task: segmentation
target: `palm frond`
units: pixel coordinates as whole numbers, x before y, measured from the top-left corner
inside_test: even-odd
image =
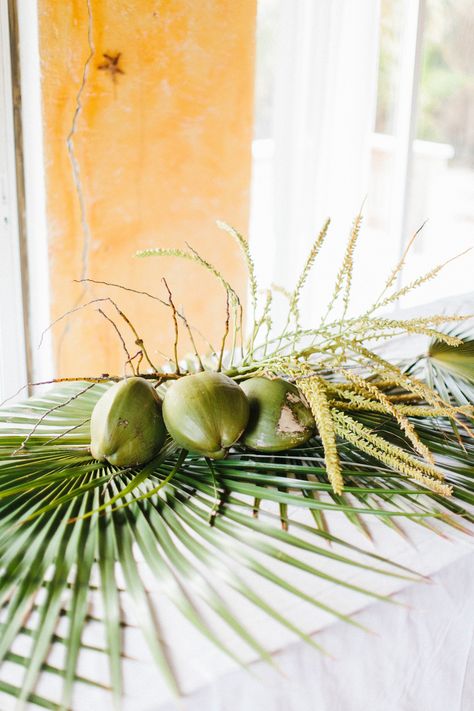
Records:
[[[430,386],[438,392],[445,401],[451,401],[460,405],[474,405],[474,338],[472,321],[468,321],[464,328],[456,327],[447,332],[448,336],[460,339],[460,344],[452,345],[436,337],[432,339],[426,355],[410,365],[409,370],[422,376]]]
[[[322,443],[317,436],[306,446],[282,455],[251,454],[238,448],[225,461],[213,463],[219,496],[218,513],[211,528],[208,520],[215,506],[215,483],[204,460],[192,454],[183,459],[172,446],[146,470],[122,470],[93,461],[88,450],[88,421],[94,404],[109,385],[97,384],[85,391],[83,384],[67,384],[2,412],[0,431],[0,595],[3,602],[3,624],[0,645],[0,659],[14,659],[24,670],[21,688],[3,683],[2,688],[23,701],[34,697],[37,682],[46,667],[61,615],[68,615],[65,667],[57,672],[64,678],[63,700],[37,699],[46,708],[69,708],[87,622],[88,598],[99,575],[111,680],[116,706],[121,696],[122,615],[117,573],[118,565],[136,613],[136,621],[160,670],[175,693],[179,693],[179,683],[133,551],[137,545],[151,574],[174,605],[197,629],[235,661],[239,659],[202,612],[203,604],[255,654],[270,661],[267,650],[224,598],[222,583],[305,641],[315,646],[315,641],[286,618],[257,591],[260,577],[332,616],[351,623],[351,619],[291,581],[294,568],[372,598],[383,598],[377,591],[351,584],[343,570],[356,566],[377,574],[415,580],[420,576],[331,533],[331,522],[336,514],[363,528],[373,517],[395,527],[397,519],[423,525],[433,521],[455,525],[460,515],[466,523],[474,520],[468,508],[474,503],[474,446],[467,436],[455,438],[445,417],[436,422],[414,418],[417,435],[433,452],[455,492],[451,500],[426,490],[359,450],[340,445],[340,460],[346,485],[343,495],[335,495],[327,480]],[[380,413],[364,412],[351,415],[401,448],[410,449],[410,443],[391,418]],[[14,641],[36,609],[36,624],[31,629],[31,654],[27,661],[10,657]],[[34,427],[35,431],[19,454],[12,456]],[[285,506],[285,529],[280,524],[279,506]],[[262,502],[257,518],[254,514],[254,499]],[[292,511],[307,511],[306,522]]]

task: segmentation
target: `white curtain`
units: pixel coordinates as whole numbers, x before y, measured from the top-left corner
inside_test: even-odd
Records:
[[[309,318],[322,307],[318,299],[331,288],[333,274],[330,268],[341,251],[352,222],[368,190],[370,142],[374,127],[377,85],[379,0],[281,0],[278,7],[279,27],[275,57],[275,82],[273,116],[273,139],[255,147],[251,237],[259,273],[264,282],[275,282],[290,288],[325,218],[329,216],[334,220],[315,283],[303,308]]]

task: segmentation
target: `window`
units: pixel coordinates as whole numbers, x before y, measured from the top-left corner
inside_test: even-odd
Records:
[[[402,275],[403,283],[474,244],[474,134],[473,130],[474,88],[472,84],[474,7],[468,0],[373,0],[324,2],[320,0],[258,0],[256,106],[253,174],[251,234],[261,279],[290,287],[326,215],[333,217],[330,239],[305,306],[307,320],[321,309],[352,220],[366,194],[365,221],[357,257],[353,297],[354,311],[364,306],[368,297],[367,283],[382,282],[410,235],[429,217]],[[407,297],[402,306],[471,290],[474,258],[470,255],[448,266],[438,279]]]
[[[368,297],[367,282],[382,281],[410,235],[429,217],[402,276],[403,282],[472,245],[474,220],[474,87],[472,82],[474,5],[466,0],[258,0],[257,65],[255,79],[255,130],[252,190],[251,239],[261,282],[292,286],[310,245],[328,214],[333,220],[330,236],[302,310],[308,322],[322,309],[352,220],[366,194],[364,231],[358,252],[353,292],[353,310],[360,310]],[[38,351],[41,333],[51,319],[39,59],[37,2],[18,0],[0,5],[0,267],[0,398],[26,382],[27,342],[31,342],[30,380],[42,380],[54,374],[52,350],[48,342]],[[19,14],[24,182],[26,206],[19,225],[8,8]],[[407,297],[403,305],[472,290],[473,254],[449,265],[440,277]],[[196,180],[189,172],[190,187],[182,190],[182,202],[169,218],[172,226],[188,204],[190,225],[201,219],[206,226],[216,214],[229,220],[240,189],[226,179],[215,180],[215,185],[228,186],[217,202],[205,195],[206,212],[189,202],[187,191],[195,190]],[[247,48],[247,87],[252,83],[250,26],[253,21],[250,5],[238,40]],[[154,233],[155,214],[147,213],[153,228],[141,226],[141,212],[147,201],[137,193],[133,208],[141,240]],[[244,196],[248,174],[234,170],[235,143],[225,152],[232,176],[238,174]],[[223,121],[219,130],[200,133],[204,156],[213,142],[204,145],[207,134],[224,135],[230,123]],[[105,220],[120,219],[110,190]],[[58,135],[55,156],[65,157],[66,137]],[[97,46],[92,69],[104,79],[98,68],[102,47]],[[68,234],[75,234],[75,213],[72,207]],[[214,169],[219,150],[212,150],[208,168]],[[93,178],[103,185],[107,184],[97,176],[108,167],[100,164]],[[149,184],[154,187],[154,164],[149,160]],[[237,44],[235,72],[243,71]],[[78,87],[65,74],[73,99]],[[235,114],[232,95],[227,99],[229,115]],[[248,142],[246,126],[238,140]],[[29,312],[25,330],[22,306]],[[183,146],[189,138],[184,122]],[[153,107],[161,115],[161,99]],[[160,90],[166,93],[168,84],[163,80]],[[151,134],[150,144],[156,145],[156,133]],[[235,214],[246,215],[246,205]],[[203,88],[202,106],[208,98]],[[59,311],[57,298],[51,301]]]
[[[24,0],[16,2],[2,4],[0,10],[0,211],[1,219],[0,256],[0,400],[11,395],[28,382],[44,380],[52,376],[52,359],[49,334],[44,337],[42,348],[38,349],[42,332],[50,322],[47,234],[45,209],[44,174],[38,42],[37,4]],[[18,72],[13,71],[11,58],[22,69]],[[18,193],[24,208],[19,206]],[[12,97],[14,93],[16,97],[15,108]],[[21,109],[21,122],[18,114]]]

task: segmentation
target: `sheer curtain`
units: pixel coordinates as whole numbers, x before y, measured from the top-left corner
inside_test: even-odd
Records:
[[[474,135],[468,125],[474,101],[472,74],[474,6],[466,0],[451,5],[434,0],[258,0],[256,127],[252,192],[251,240],[261,281],[291,287],[326,216],[333,218],[330,232],[303,304],[304,321],[310,325],[327,302],[347,234],[365,196],[364,221],[357,253],[352,293],[352,312],[358,312],[372,301],[410,236],[429,218],[401,276],[405,284],[473,244]],[[472,290],[473,253],[449,265],[436,280],[404,298],[400,306],[410,306]]]
[[[277,28],[272,55],[275,80],[273,92],[270,138],[266,141],[256,141],[255,151],[251,237],[260,276],[264,282],[275,282],[289,288],[297,276],[306,254],[326,217],[331,217],[333,223],[311,294],[304,308],[310,318],[321,308],[319,297],[330,288],[334,274],[332,267],[341,251],[352,221],[368,191],[371,139],[373,131],[377,90],[379,3],[373,0],[365,0],[355,3],[350,0],[298,0],[291,2],[280,0],[276,7]]]

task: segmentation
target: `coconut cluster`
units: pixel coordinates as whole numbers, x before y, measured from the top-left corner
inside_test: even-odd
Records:
[[[286,380],[279,378],[252,377],[240,385],[223,373],[206,371],[180,377],[168,389],[162,401],[150,382],[140,377],[129,378],[115,384],[97,401],[91,417],[91,453],[93,457],[121,467],[141,465],[151,460],[161,449],[168,433],[181,448],[212,459],[223,459],[234,444],[239,443],[255,451],[272,453],[287,450],[307,442],[315,431],[315,422],[309,406],[298,389]]]

